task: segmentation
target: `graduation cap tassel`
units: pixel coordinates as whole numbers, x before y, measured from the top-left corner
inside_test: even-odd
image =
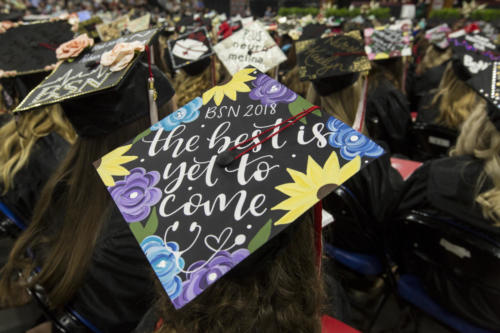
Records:
[[[148,45],[146,45],[145,48],[148,59],[149,74],[148,83],[148,89],[149,109],[151,125],[155,124],[159,121],[158,116],[158,109],[156,103],[157,93],[154,84],[154,78],[151,67],[152,59],[151,60],[152,54]]]
[[[367,91],[368,89],[368,78],[365,78],[363,85],[361,96],[363,98],[359,101],[353,126],[353,128],[359,132],[363,132],[363,127],[366,110]]]

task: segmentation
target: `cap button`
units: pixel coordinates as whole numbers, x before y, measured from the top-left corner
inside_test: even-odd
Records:
[[[238,154],[239,153],[235,150],[226,150],[218,155],[216,159],[216,163],[221,167],[225,167],[232,163],[235,159]]]

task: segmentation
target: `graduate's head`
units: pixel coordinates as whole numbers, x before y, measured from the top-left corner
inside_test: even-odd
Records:
[[[370,68],[370,64],[364,50],[364,44],[358,30],[347,33],[330,37],[304,41],[297,43],[297,50],[299,73],[302,79],[310,80],[311,84],[306,98],[313,103],[321,106],[327,112],[351,126],[353,125],[361,96],[367,72]]]
[[[500,110],[494,105],[481,103],[475,107],[470,115],[463,125],[455,147],[450,154],[455,156],[466,155],[471,155],[484,162],[483,173],[479,179],[476,188],[476,201],[481,207],[484,217],[494,225],[500,227],[500,119]],[[487,178],[493,182],[493,187],[484,193],[478,193]]]
[[[452,55],[452,51],[451,48],[441,49],[432,44],[427,47],[424,55],[420,63],[417,65],[416,70],[417,75],[421,75],[431,68],[436,67],[441,65],[450,59]]]
[[[436,122],[440,125],[454,129],[459,129],[462,124],[468,117],[477,104],[484,104],[483,99],[471,88],[464,82],[469,78],[459,63],[459,59],[457,57],[447,65],[435,96],[432,102],[433,106],[438,109],[438,115]]]
[[[292,332],[315,333],[321,332],[320,313],[324,290],[315,261],[314,238],[314,225],[311,212],[307,212],[285,232],[274,238],[252,255],[256,259],[248,258],[248,262],[244,263],[217,281],[196,298],[181,309],[176,310],[162,286],[158,286],[158,294],[161,295],[158,303],[160,310],[158,314],[163,320],[163,326],[156,332],[161,333],[201,332],[209,333],[216,332],[248,332],[252,331],[267,332]]]
[[[0,282],[0,303],[8,303],[17,298],[24,290],[23,281],[13,281],[10,277],[20,270],[28,275],[38,265],[41,271],[25,285],[41,284],[45,289],[52,306],[56,308],[65,305],[78,289],[83,279],[102,225],[106,221],[109,196],[92,164],[102,156],[151,126],[150,107],[148,96],[148,79],[150,72],[147,64],[136,58],[129,65],[117,72],[112,72],[101,64],[98,68],[121,80],[116,86],[75,96],[62,96],[62,109],[79,136],[64,160],[51,177],[40,194],[30,225],[17,240],[11,252],[9,261],[4,269],[4,278]],[[158,95],[156,102],[160,119],[172,111],[171,97],[175,93],[166,77],[153,65],[151,69],[154,80],[154,85]],[[79,70],[89,73],[95,69],[77,60],[69,64],[63,63],[53,74],[53,78],[58,76],[58,71]],[[32,259],[22,259],[28,248],[36,252],[43,248],[47,261],[35,263]],[[19,112],[31,112],[29,104],[31,100],[27,98],[18,106]],[[36,97],[41,92],[36,90],[32,94]]]

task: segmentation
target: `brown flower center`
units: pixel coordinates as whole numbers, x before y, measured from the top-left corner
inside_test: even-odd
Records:
[[[320,200],[327,196],[330,193],[337,188],[338,185],[334,184],[327,184],[325,185],[324,185],[318,190],[317,195],[318,199]]]

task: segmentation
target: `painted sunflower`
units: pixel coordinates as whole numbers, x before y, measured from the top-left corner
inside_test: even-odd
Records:
[[[237,92],[249,92],[251,88],[244,83],[255,79],[255,77],[248,75],[256,69],[254,68],[245,68],[236,73],[233,77],[228,83],[221,85],[216,86],[207,91],[203,95],[203,105],[207,104],[214,97],[215,104],[219,107],[225,95],[229,98],[234,101],[236,100]]]
[[[287,168],[287,171],[295,182],[278,185],[275,189],[289,196],[291,196],[270,209],[272,210],[285,210],[289,211],[273,224],[276,225],[282,225],[291,223],[316,203],[334,190],[339,185],[343,183],[359,171],[361,166],[361,158],[357,156],[341,168],[339,162],[336,152],[332,151],[323,168],[310,156],[308,156],[307,169],[305,174],[301,172]]]
[[[97,171],[103,182],[107,186],[114,186],[115,182],[112,176],[126,176],[130,174],[129,170],[123,167],[122,164],[132,161],[138,158],[137,156],[125,156],[124,154],[130,149],[132,145],[128,145],[117,148],[104,156],[97,162]]]

